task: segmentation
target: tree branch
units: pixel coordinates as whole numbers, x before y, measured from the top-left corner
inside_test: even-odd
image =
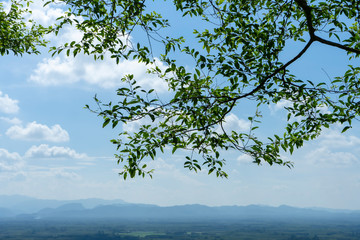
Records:
[[[312,10],[310,6],[308,5],[306,0],[295,0],[295,1],[298,5],[298,6],[302,8],[305,14],[306,19],[307,21],[307,25],[309,29],[309,33],[310,37],[313,41],[317,41],[327,45],[336,47],[353,53],[360,54],[360,50],[355,49],[342,44],[330,41],[317,36],[316,34],[315,36],[315,30],[313,26],[312,20],[312,16],[311,12]]]
[[[360,54],[360,50],[349,47],[345,45],[344,45],[334,42],[321,38],[315,35],[314,37],[314,41],[317,41],[323,43],[327,45],[333,46],[347,51],[350,52],[358,54]]]
[[[302,8],[305,14],[306,19],[307,23],[307,25],[309,29],[310,38],[313,39],[315,36],[315,30],[313,26],[312,19],[311,11],[311,7],[309,6],[308,5],[306,0],[295,0],[295,1],[300,8]]]
[[[248,93],[245,94],[235,98],[233,99],[236,100],[250,96],[261,89],[269,79],[273,77],[277,74],[284,70],[290,65],[297,60],[304,54],[314,41],[315,40],[311,39],[310,40],[306,45],[296,56],[281,67],[277,69],[271,74],[264,78],[257,87]]]

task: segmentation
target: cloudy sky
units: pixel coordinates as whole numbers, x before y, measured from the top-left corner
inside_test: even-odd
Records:
[[[158,157],[151,165],[156,169],[153,178],[123,180],[118,174],[120,168],[113,157],[117,150],[108,140],[115,138],[122,129],[135,130],[137,126],[131,125],[120,126],[114,130],[110,128],[101,129],[102,119],[84,108],[85,104],[94,105],[93,98],[95,94],[104,101],[116,99],[115,89],[122,84],[120,80],[124,74],[134,73],[135,77],[142,86],[155,88],[159,96],[167,94],[167,87],[162,81],[153,76],[147,75],[145,66],[134,61],[122,61],[117,65],[109,58],[96,62],[88,57],[79,55],[75,58],[58,55],[52,58],[45,50],[42,54],[21,57],[0,56],[0,195],[20,194],[39,198],[56,199],[74,199],[94,197],[109,199],[122,199],[129,202],[171,205],[197,203],[211,205],[236,205],[263,204],[276,206],[283,204],[302,207],[321,207],[355,209],[360,209],[360,130],[358,122],[345,134],[340,134],[342,126],[333,126],[325,131],[317,140],[306,144],[292,156],[285,156],[295,164],[293,169],[276,166],[259,166],[252,164],[249,158],[237,152],[226,152],[228,179],[220,179],[205,172],[195,173],[183,169],[184,156],[179,152],[172,156],[165,154]],[[294,72],[307,79],[325,79],[341,75],[348,64],[345,53],[315,44],[301,60],[291,67]],[[262,109],[265,116],[260,134],[264,134],[285,124],[286,116],[284,109],[285,102]],[[63,10],[58,6],[51,6],[44,9],[36,2],[33,8],[33,16],[39,23],[47,24],[53,21]],[[249,124],[246,120],[251,109],[239,109],[227,117],[227,128],[232,129],[246,129]],[[71,29],[65,29],[59,37],[49,39],[55,44],[78,38],[78,34]],[[289,58],[295,54],[296,47],[287,53]]]

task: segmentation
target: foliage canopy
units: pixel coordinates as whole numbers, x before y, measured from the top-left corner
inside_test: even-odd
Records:
[[[103,127],[110,123],[114,129],[118,123],[127,123],[141,120],[150,124],[142,124],[137,132],[121,132],[119,138],[112,140],[119,152],[116,156],[119,162],[124,163],[123,177],[152,174],[143,161],[148,158],[154,159],[158,151],[163,152],[166,147],[171,148],[173,154],[176,150],[190,150],[183,166],[196,171],[204,168],[218,176],[226,177],[223,167],[222,151],[234,149],[251,156],[258,165],[264,162],[292,167],[292,163],[281,159],[281,151],[293,153],[294,149],[301,147],[304,143],[319,136],[323,128],[328,128],[331,124],[340,123],[344,125],[343,132],[352,127],[352,122],[360,114],[359,67],[350,65],[343,75],[324,82],[313,82],[298,78],[289,68],[292,64],[300,59],[315,42],[345,51],[354,62],[360,55],[360,2],[354,0],[173,0],[172,4],[184,19],[190,18],[200,22],[198,29],[181,29],[193,35],[199,44],[188,44],[184,36],[177,37],[167,34],[166,29],[171,27],[170,21],[149,6],[164,3],[160,1],[140,0],[62,0],[69,8],[65,15],[58,20],[58,24],[52,30],[57,34],[66,24],[71,24],[83,33],[82,40],[51,48],[55,55],[66,49],[67,54],[76,56],[80,52],[93,55],[95,59],[101,59],[108,53],[117,62],[123,59],[136,59],[152,67],[152,73],[156,74],[167,83],[172,97],[166,101],[159,99],[155,90],[148,91],[137,85],[133,75],[128,75],[124,79],[130,86],[117,89],[118,103],[103,103],[95,97],[99,108],[94,110],[104,119]],[[254,133],[260,126],[261,114],[255,109],[253,115],[248,118],[252,125],[248,131],[226,130],[223,125],[228,115],[246,101],[254,101],[257,107],[287,101],[286,107],[288,122],[282,134],[276,134],[264,140]],[[288,60],[281,57],[289,44],[302,43],[302,49]],[[161,44],[163,51],[157,56],[167,67],[162,69],[156,65],[152,44]],[[193,60],[194,69],[189,70],[177,61],[180,53]],[[135,32],[142,32],[146,34],[148,41],[136,43],[129,37]]]
[[[7,55],[11,52],[15,55],[21,55],[25,53],[31,54],[32,53],[39,54],[38,46],[45,46],[46,42],[43,38],[47,31],[47,29],[42,26],[37,24],[31,20],[25,19],[25,16],[31,14],[29,8],[30,0],[10,0],[11,5],[10,10],[6,12],[4,8],[4,4],[0,1],[0,55]]]

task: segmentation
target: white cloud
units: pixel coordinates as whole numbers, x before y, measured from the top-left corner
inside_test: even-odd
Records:
[[[10,12],[11,6],[11,2],[9,1],[4,1],[3,4],[3,8],[5,13],[8,14]]]
[[[70,43],[73,41],[80,42],[83,36],[83,34],[72,25],[65,25],[61,30],[61,31],[58,35],[54,36],[55,35],[50,36],[51,43],[52,42],[56,44],[56,46],[61,46],[65,44],[66,43]]]
[[[21,159],[20,155],[17,153],[16,152],[12,153],[8,152],[6,149],[0,148],[0,159],[4,160],[17,161]]]
[[[252,163],[254,160],[252,157],[246,154],[244,154],[240,155],[237,159],[237,160],[241,165],[242,163],[247,164]]]
[[[36,68],[33,73],[30,77],[30,81],[32,81],[45,86],[53,86],[70,84],[75,83],[81,80],[81,76],[85,74],[76,66],[74,58],[68,57],[61,59],[59,56],[54,58],[43,58],[42,62],[38,63]]]
[[[78,173],[74,172],[78,169],[77,168],[69,167],[54,167],[34,166],[28,166],[28,168],[26,174],[29,180],[35,180],[33,179],[40,180],[44,185],[44,187],[49,184],[44,184],[55,180],[60,178],[61,179],[67,179],[72,180],[81,179],[81,177]]]
[[[62,2],[58,2],[50,4],[46,6],[44,6],[45,2],[44,0],[33,0],[32,2],[31,0],[29,7],[28,7],[26,3],[22,3],[23,5],[22,7],[27,9],[31,11],[32,12],[27,14],[23,17],[27,20],[31,20],[34,21],[38,24],[40,24],[44,26],[49,26],[55,23],[57,18],[61,16],[64,12],[62,8],[66,5]],[[5,12],[9,12],[11,8],[12,2],[8,0],[9,1],[4,1],[3,5],[4,7]],[[28,24],[31,25],[30,21]]]
[[[34,20],[35,22],[44,26],[48,26],[53,24],[55,23],[57,18],[61,16],[64,12],[62,8],[60,7],[64,7],[65,4],[59,2],[55,4],[48,4],[48,5],[44,7],[45,2],[42,0],[36,0],[31,4],[30,5],[31,15],[28,17]]]
[[[131,133],[138,132],[142,124],[143,125],[157,125],[160,120],[156,119],[155,122],[151,122],[153,121],[149,118],[142,118],[138,120],[125,123],[122,124],[122,128],[124,132],[125,131]]]
[[[0,121],[1,120],[12,125],[20,125],[22,123],[20,119],[16,118],[10,118],[4,117],[0,117]]]
[[[271,114],[275,114],[276,113],[280,110],[283,110],[284,108],[293,106],[293,102],[288,100],[282,99],[280,101],[275,104],[271,105],[269,105],[269,108],[271,112]],[[327,106],[323,105],[321,105],[316,107],[317,110],[320,110],[321,113],[330,113]],[[294,120],[298,120],[302,119],[298,117],[297,118],[293,118]]]
[[[2,112],[8,114],[13,114],[18,112],[19,111],[18,100],[11,99],[7,94],[3,94],[0,90],[0,112]]]
[[[65,10],[65,3],[59,2],[49,4],[44,7],[44,0],[35,0],[30,6],[31,14],[26,17],[33,20],[38,24],[40,24],[44,26],[48,26],[53,25],[58,21],[55,20],[65,14],[64,8]],[[45,36],[46,39],[51,41],[55,46],[60,46],[67,42],[76,41],[81,41],[82,35],[80,31],[76,29],[75,25],[68,25],[63,26],[58,34],[58,35],[53,34]],[[82,20],[81,16],[76,18],[81,21]]]
[[[49,127],[45,125],[39,124],[34,121],[35,122],[29,123],[26,127],[18,126],[13,126],[9,128],[6,132],[6,135],[12,139],[16,139],[30,141],[40,141],[60,142],[64,142],[69,141],[69,135],[66,130],[62,129],[60,125],[56,124],[51,127]]]
[[[67,171],[63,169],[59,168],[54,168],[56,169],[51,169],[51,175],[57,178],[64,179],[76,180],[80,180],[81,178],[82,177],[78,174],[74,172]]]
[[[226,116],[223,125],[224,130],[228,133],[231,133],[231,131],[236,131],[234,132],[243,131],[247,131],[250,129],[251,123],[252,122],[243,119],[239,119],[235,114],[231,113],[230,114]],[[218,127],[217,132],[221,132],[222,131],[220,127]]]
[[[114,59],[110,58],[110,54],[106,54],[103,61],[94,61],[93,56],[89,56],[82,54],[78,54],[76,58],[68,57],[64,54],[53,58],[44,58],[37,66],[30,76],[28,80],[44,86],[52,86],[69,85],[82,82],[94,86],[108,89],[118,87],[122,85],[121,78],[128,74],[133,74],[139,85],[148,88],[153,88],[160,92],[168,91],[167,83],[156,75],[147,73],[148,68],[155,67],[152,65],[147,66],[143,63],[139,63],[135,60],[124,60],[117,64]],[[51,4],[43,8],[43,1],[37,0],[31,5],[32,14],[31,18],[37,22],[46,26],[55,23],[57,18],[64,14],[63,5]],[[82,38],[83,34],[71,25],[65,25],[61,30],[57,36],[47,36],[51,42],[57,46],[74,41],[79,42]],[[128,44],[132,37],[127,35],[125,36],[119,36],[123,43]],[[165,66],[157,59],[157,66],[161,69],[165,69]],[[78,21],[83,21],[79,17]]]
[[[360,151],[357,146],[360,146],[360,138],[356,136],[352,135],[348,135],[350,132],[342,133],[341,134],[342,126],[334,126],[333,128],[325,129],[318,138],[311,143],[307,143],[302,151],[307,151],[304,158],[305,162],[312,164],[317,164],[322,166],[335,167],[339,167],[343,166],[346,167],[358,165],[360,161],[359,155]]]
[[[16,171],[20,169],[23,165],[23,163],[20,155],[17,153],[16,152],[12,153],[8,152],[6,149],[0,148],[0,171]]]
[[[147,163],[148,167],[148,170],[153,169],[155,170],[153,175],[154,178],[163,177],[165,176],[168,180],[172,179],[172,181],[176,181],[182,185],[190,185],[194,187],[197,186],[203,186],[205,185],[196,178],[200,173],[204,173],[205,176],[208,176],[207,171],[200,171],[196,173],[194,172],[190,172],[189,173],[187,169],[180,168],[169,162],[168,160],[172,161],[172,159],[164,160],[164,159],[160,157],[155,160]]]
[[[326,164],[338,166],[348,166],[359,162],[359,160],[357,156],[350,152],[335,152],[328,148],[328,147],[324,146],[316,149],[310,152],[306,155],[306,159],[310,160],[311,162],[316,163]]]
[[[285,107],[289,107],[293,105],[293,103],[291,101],[282,99],[283,100],[281,100],[274,105],[269,105],[270,110],[273,114],[280,110],[284,109]]]
[[[341,133],[341,129],[326,129],[319,138],[321,146],[326,146],[332,148],[347,148],[351,147],[358,146],[360,145],[360,138],[355,136],[349,135],[351,136],[344,134],[346,133]]]
[[[164,160],[164,159],[160,157],[155,160],[152,160],[147,163],[149,169],[155,169],[157,171],[161,171],[168,172],[175,171],[177,170],[175,165]]]
[[[25,153],[25,157],[32,158],[63,158],[74,159],[78,159],[87,158],[86,154],[82,154],[78,153],[74,150],[67,147],[62,147],[56,146],[50,147],[50,146],[46,144],[42,144],[38,146],[33,146]]]
[[[313,163],[317,163],[333,165],[338,166],[347,166],[355,164],[360,162],[358,155],[359,151],[357,147],[360,145],[360,138],[356,136],[348,135],[341,133],[341,127],[333,129],[326,129],[321,135],[318,140],[318,144],[314,146],[314,150],[310,151],[306,156],[309,161]]]
[[[38,63],[37,67],[30,76],[29,81],[45,86],[51,86],[68,85],[82,82],[94,86],[98,86],[107,89],[119,87],[123,84],[121,78],[128,74],[133,74],[138,84],[145,88],[153,88],[159,92],[167,91],[167,83],[154,74],[148,74],[146,70],[154,66],[147,66],[143,63],[139,63],[135,60],[126,60],[122,61],[117,65],[113,59],[106,57],[101,61],[94,61],[91,56],[78,55],[76,58],[60,56],[53,58],[46,58],[41,61],[43,62]],[[160,69],[165,69],[165,67],[159,60],[157,64]]]

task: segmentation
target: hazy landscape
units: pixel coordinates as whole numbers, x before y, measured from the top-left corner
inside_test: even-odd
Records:
[[[310,239],[360,239],[360,211],[325,209],[297,208],[284,205],[277,207],[263,206],[259,205],[210,207],[202,205],[187,205],[164,207],[147,204],[133,204],[118,200],[86,199],[70,201],[48,200],[18,196],[0,196],[0,239],[285,239],[305,240]]]

